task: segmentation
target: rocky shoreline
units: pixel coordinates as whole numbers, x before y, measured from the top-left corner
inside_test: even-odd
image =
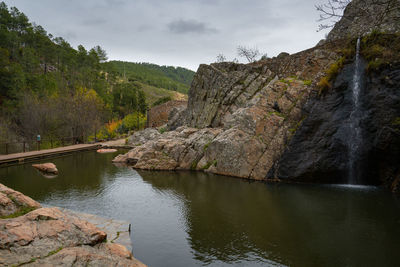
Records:
[[[124,227],[123,223],[115,222],[92,215],[79,213],[54,207],[42,207],[39,203],[17,191],[0,184],[0,266],[18,266],[22,265],[33,266],[85,266],[89,265],[98,266],[147,266],[134,258],[131,252],[124,245],[117,243],[121,241],[126,243],[126,228],[123,232],[119,227]]]

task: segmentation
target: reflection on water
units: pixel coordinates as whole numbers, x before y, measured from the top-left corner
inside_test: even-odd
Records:
[[[45,204],[55,205],[132,222],[134,255],[150,266],[189,266],[198,265],[221,266],[286,266],[395,266],[400,263],[397,255],[400,242],[400,217],[398,201],[394,196],[379,189],[368,187],[326,186],[267,184],[193,172],[160,172],[136,171],[126,167],[117,167],[110,163],[115,154],[97,154],[93,152],[85,152],[52,160],[60,171],[58,177],[51,179],[44,178],[29,165],[23,165],[0,169],[0,182],[24,193]]]

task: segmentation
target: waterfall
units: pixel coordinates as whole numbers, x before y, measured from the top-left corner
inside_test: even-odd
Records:
[[[359,101],[360,96],[363,68],[360,57],[360,37],[357,41],[356,52],[355,65],[354,69],[354,73],[351,86],[352,92],[352,109],[349,118],[349,128],[350,132],[348,140],[349,156],[349,178],[348,182],[351,184],[356,184],[360,183],[360,174],[357,161],[362,143],[362,134],[360,125],[362,113],[361,109],[360,100]]]

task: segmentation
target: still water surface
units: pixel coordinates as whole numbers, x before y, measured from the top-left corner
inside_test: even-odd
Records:
[[[110,160],[117,154],[98,154],[94,152],[83,152],[51,160],[56,164],[60,172],[58,177],[51,179],[45,178],[28,164],[0,169],[0,182],[36,199],[43,204],[57,206],[131,222],[132,226],[133,254],[139,259],[150,266],[337,266],[400,266],[400,200],[388,192],[372,187],[325,186],[309,185],[268,184],[194,172],[159,172],[137,171],[127,167],[115,167]]]

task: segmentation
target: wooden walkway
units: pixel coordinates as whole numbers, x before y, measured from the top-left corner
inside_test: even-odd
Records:
[[[44,158],[61,155],[70,153],[78,151],[92,150],[96,149],[102,146],[101,142],[96,144],[80,144],[62,147],[52,149],[48,149],[37,151],[32,151],[23,153],[19,153],[4,155],[0,155],[0,165],[8,165],[27,161]]]

